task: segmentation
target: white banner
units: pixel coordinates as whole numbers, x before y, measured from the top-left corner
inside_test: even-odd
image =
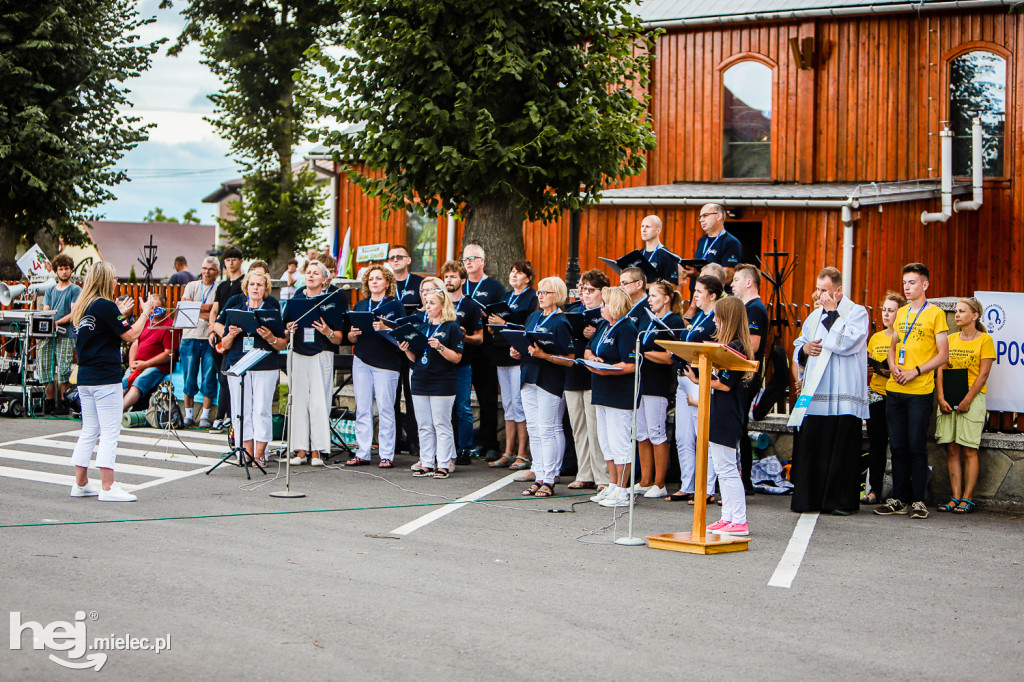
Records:
[[[981,320],[994,341],[997,356],[987,383],[987,408],[993,411],[1024,412],[1024,293],[984,292],[974,293],[985,309]]]

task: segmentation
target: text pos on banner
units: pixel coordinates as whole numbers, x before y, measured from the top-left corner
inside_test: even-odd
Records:
[[[981,291],[974,294],[983,307],[983,315],[980,321],[984,324],[994,343],[997,357],[987,383],[987,408],[993,411],[1024,412],[1024,293],[1014,293]]]

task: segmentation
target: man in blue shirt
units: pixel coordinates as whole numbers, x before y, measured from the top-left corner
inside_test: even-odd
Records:
[[[640,231],[644,246],[642,252],[643,256],[654,268],[656,272],[655,280],[664,280],[678,285],[679,277],[679,268],[678,264],[679,258],[665,247],[660,238],[663,228],[663,223],[657,215],[648,215],[642,220]]]
[[[724,226],[725,210],[720,204],[706,204],[701,209],[699,217],[701,227],[705,234],[699,241],[693,257],[694,260],[702,260],[712,263],[719,263],[726,271],[725,289],[726,293],[732,294],[731,283],[735,272],[735,268],[742,256],[742,246],[738,239],[726,231]],[[691,298],[699,272],[697,268],[690,266],[682,266],[683,274],[690,279],[690,288]],[[683,317],[690,317],[694,311],[693,305]]]

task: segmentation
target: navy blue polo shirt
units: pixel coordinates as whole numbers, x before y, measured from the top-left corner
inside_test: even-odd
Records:
[[[304,329],[310,326],[312,321],[320,318],[319,314],[311,312],[302,321],[294,334],[293,349],[295,353],[305,356],[312,356],[324,351],[336,352],[339,346],[331,342],[327,336],[313,329],[313,342],[305,341],[306,334]],[[347,293],[343,292],[338,294],[334,294],[330,300],[323,305],[327,306],[335,306],[342,311],[348,310],[348,298]],[[311,299],[324,299],[337,289],[332,287],[315,297],[308,296],[304,288],[293,295],[292,299],[296,300]],[[286,301],[282,319],[287,323],[295,320],[299,315],[292,313]],[[341,331],[344,338],[348,330],[344,328],[332,330],[333,331]]]
[[[592,373],[583,366],[578,364],[566,368],[565,391],[584,391],[591,390],[591,381]],[[584,358],[584,352],[590,341],[581,335],[573,340],[572,352],[576,358]],[[587,310],[584,304],[581,300],[569,308],[565,312],[582,313]]]
[[[751,336],[758,336],[762,339],[759,347],[755,354],[755,359],[759,362],[763,359],[765,352],[765,348],[769,326],[769,315],[766,307],[760,298],[755,298],[745,304],[748,320],[748,328]]]
[[[637,330],[628,317],[624,317],[611,326],[606,320],[599,326],[588,347],[593,354],[608,364],[616,364],[620,362],[635,363],[635,349]],[[632,399],[634,378],[633,374],[626,373],[606,376],[592,374],[592,404],[621,409],[632,409],[634,405]]]
[[[719,369],[717,373],[719,381],[729,387],[730,391],[713,390],[711,398],[709,438],[710,442],[730,448],[736,448],[743,433],[743,398],[746,387],[743,382],[744,372]],[[728,345],[743,354],[742,344],[737,339]]]
[[[681,333],[679,339],[686,342],[699,343],[714,341],[714,336],[717,330],[713,310],[706,315],[699,308],[691,322],[688,331]],[[681,370],[685,369],[689,364],[677,356],[673,356],[676,367]],[[694,370],[696,373],[696,366]]]
[[[76,339],[76,347],[79,363],[77,381],[78,385],[99,386],[121,383],[122,376],[121,361],[121,335],[130,330],[131,326],[121,313],[114,302],[104,298],[98,298],[89,304],[79,322],[75,327]]]
[[[646,327],[649,317],[645,311],[649,309],[648,297],[645,295],[639,302],[633,305],[627,316],[630,320],[636,329],[642,329]]]
[[[422,305],[422,301],[420,297],[420,287],[424,278],[418,275],[410,273],[404,281],[396,282],[396,298],[405,306],[409,306],[414,305],[418,307]]]
[[[645,249],[641,251],[642,256],[656,269],[656,279],[668,281],[674,284],[678,284],[678,265],[679,257],[672,253],[662,245],[658,245],[660,246],[652,252]]]
[[[496,279],[486,276],[476,283],[467,280],[463,287],[464,294],[482,307],[503,300],[506,294],[505,287]],[[493,353],[492,345],[494,337],[489,329],[485,325],[484,332],[484,342],[482,346],[471,346],[466,350],[474,357],[481,352],[489,355]],[[482,318],[482,324],[487,325],[486,319]]]
[[[445,358],[435,349],[428,347],[415,363],[411,363],[411,390],[414,395],[441,396],[455,396],[457,387],[456,364]],[[429,338],[438,338],[442,345],[456,352],[462,353],[464,336],[457,322],[443,322],[438,325],[433,325],[429,323],[417,325],[421,332]]]
[[[506,323],[524,326],[529,315],[538,309],[538,301],[535,289],[528,287],[517,295],[511,290],[505,295],[504,299],[512,313],[504,318]],[[494,336],[493,343],[495,351],[495,361],[498,366],[516,366],[522,362],[511,357],[509,353],[509,342],[502,336],[498,334]]]
[[[521,384],[534,384],[552,395],[559,396],[563,395],[565,384],[565,367],[542,359],[527,356],[522,359]],[[572,329],[564,314],[558,310],[546,317],[539,310],[534,312],[528,317],[524,326],[527,331],[547,332],[552,334],[558,347],[552,354],[570,353],[572,346]]]
[[[727,231],[723,229],[715,239],[710,239],[706,234],[700,238],[693,258],[716,263],[728,268],[734,268],[742,257],[742,246],[738,239]],[[697,278],[690,278],[690,293],[694,291]],[[727,293],[731,293],[731,288],[726,286]]]
[[[464,336],[472,334],[480,329],[483,323],[481,318],[482,310],[480,306],[466,296],[463,296],[455,305],[458,325],[464,330]],[[466,367],[470,365],[469,353],[463,351],[463,356],[457,367]]]
[[[659,364],[645,358],[641,364],[641,394],[647,396],[656,396],[668,398],[675,394],[677,383],[673,364]],[[677,340],[679,332],[671,332],[660,327],[653,320],[649,320],[649,324],[640,331],[642,352],[655,351],[666,351],[663,347],[656,344],[656,340]],[[669,312],[661,321],[672,329],[682,329],[683,321],[679,315]]]
[[[404,354],[380,333],[364,333],[357,337],[357,341],[353,346],[353,352],[356,357],[366,364],[375,368],[393,371],[400,371]],[[405,309],[397,298],[388,296],[375,303],[371,298],[363,299],[356,303],[353,310],[363,312],[372,312],[386,319],[393,321],[405,316]]]
[[[250,335],[240,334],[234,340],[231,347],[225,354],[222,369],[227,370],[245,354],[246,338],[253,338],[253,347],[267,350],[270,354],[262,359],[248,371],[278,370],[278,351],[257,334]],[[217,322],[226,326],[227,322],[227,310],[250,310],[247,296],[242,293],[229,299],[226,306],[219,314]],[[280,305],[276,298],[269,296],[265,296],[259,309],[273,309],[280,310]]]

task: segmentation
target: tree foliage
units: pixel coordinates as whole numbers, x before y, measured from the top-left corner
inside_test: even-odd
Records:
[[[221,221],[221,226],[249,257],[269,260],[276,270],[299,249],[315,241],[315,232],[324,213],[314,171],[306,169],[293,171],[292,157],[296,146],[308,138],[315,111],[306,95],[310,81],[308,71],[315,64],[307,54],[308,49],[336,43],[341,12],[335,0],[190,0],[182,11],[188,22],[170,53],[177,54],[187,42],[198,42],[206,65],[223,81],[224,87],[210,98],[215,106],[215,115],[207,119],[228,142],[234,158],[244,167],[243,201],[235,207],[235,220]],[[171,6],[170,0],[164,0],[162,7]]]
[[[593,201],[602,186],[640,172],[655,141],[647,116],[646,84],[653,42],[622,0],[380,0],[352,3],[344,42],[353,54],[332,67],[322,93],[335,119],[363,123],[360,134],[327,133],[325,141],[339,151],[339,158],[361,159],[380,175],[353,177],[368,193],[380,197],[385,212],[414,205],[431,214],[460,211],[467,220],[465,239],[483,244],[496,273],[507,274],[505,266],[524,252],[521,228],[523,218],[553,221],[563,209],[579,209]]]
[[[155,223],[167,223],[200,224],[201,220],[196,209],[188,209],[180,220],[172,216],[166,215],[161,207],[155,207],[146,214],[142,222]]]
[[[44,2],[6,2],[0,5],[0,240],[0,276],[17,276],[14,256],[19,241],[41,231],[75,245],[89,240],[79,228],[81,221],[98,217],[89,211],[114,197],[110,189],[128,178],[114,166],[124,153],[148,138],[147,127],[137,118],[124,112],[130,105],[124,83],[146,70],[161,41],[141,45],[136,31],[154,19],[139,19],[134,0],[48,0]]]

